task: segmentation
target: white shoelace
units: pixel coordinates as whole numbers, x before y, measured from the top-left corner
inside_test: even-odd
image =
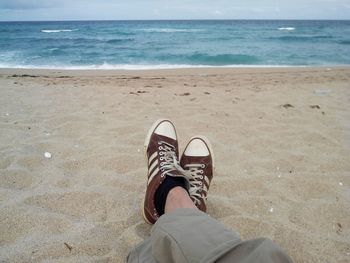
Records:
[[[158,143],[158,147],[160,158],[161,164],[160,162],[161,172],[161,177],[164,177],[167,173],[171,176],[179,176],[175,174],[170,173],[173,171],[178,171],[182,174],[183,174],[186,179],[189,180],[186,175],[186,172],[180,165],[175,152],[174,146],[164,141],[159,141]]]
[[[189,192],[191,197],[194,199],[193,201],[200,206],[202,197],[203,185],[202,181],[204,177],[203,170],[205,166],[204,164],[188,164],[184,166],[189,170],[186,170],[186,176],[189,178],[190,188]]]

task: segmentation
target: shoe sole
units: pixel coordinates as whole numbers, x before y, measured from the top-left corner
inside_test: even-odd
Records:
[[[201,139],[205,143],[208,148],[209,152],[211,156],[212,162],[213,172],[214,172],[216,167],[215,166],[215,159],[214,154],[211,143],[210,143],[209,139],[205,136],[200,135],[196,135],[192,137],[191,137],[189,141],[190,142],[194,139],[199,138],[197,139]],[[183,152],[182,154],[186,151],[187,145]],[[189,144],[188,142],[187,146]]]
[[[149,129],[144,142],[144,152],[146,164],[147,169],[148,169],[148,165],[147,148],[149,144],[150,140],[150,139],[153,133],[156,128],[161,122],[166,121],[170,122],[173,126],[175,128],[174,124],[168,119],[158,119],[151,127],[150,129]],[[142,202],[141,205],[142,216],[146,223],[152,225],[152,224],[147,218],[145,214],[144,205],[145,201],[145,197],[144,197]],[[177,137],[176,129],[175,131],[176,139]],[[146,188],[148,185],[149,184],[146,184]],[[148,172],[147,174],[147,179],[148,177]]]

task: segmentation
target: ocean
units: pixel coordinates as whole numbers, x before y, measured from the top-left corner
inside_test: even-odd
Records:
[[[350,21],[249,20],[198,20],[166,21],[73,21],[51,22],[0,22],[0,67],[21,68],[97,69],[141,69],[195,67],[212,67],[259,66],[263,67],[286,66],[325,66],[350,65]]]

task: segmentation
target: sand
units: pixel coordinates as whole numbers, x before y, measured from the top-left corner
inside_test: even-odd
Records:
[[[296,262],[350,262],[350,68],[198,69],[135,71],[78,71],[1,69],[0,75],[0,262],[124,262],[129,250],[149,235],[150,227],[140,217],[140,204],[145,191],[146,169],[143,151],[143,143],[147,130],[156,119],[163,117],[170,118],[176,125],[182,151],[191,135],[204,134],[211,140],[215,152],[217,169],[209,192],[208,213],[239,233],[245,239],[263,236],[272,239],[287,251]]]

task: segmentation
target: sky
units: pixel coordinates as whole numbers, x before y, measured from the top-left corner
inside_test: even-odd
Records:
[[[242,0],[240,1],[230,0],[122,0],[17,0],[0,0],[0,21],[28,21],[37,20],[41,21],[54,20],[116,20],[169,19],[350,19],[350,0]]]

